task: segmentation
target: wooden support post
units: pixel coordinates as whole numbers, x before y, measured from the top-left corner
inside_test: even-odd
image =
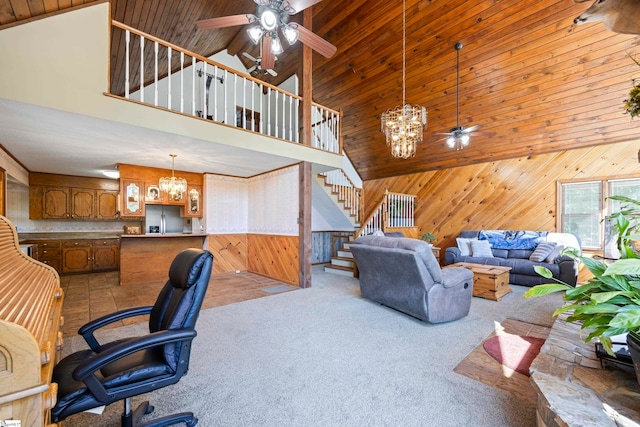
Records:
[[[313,52],[311,48],[303,44],[303,62],[302,85],[302,130],[301,141],[303,145],[310,146],[312,145],[312,119],[311,115],[312,111],[312,58]],[[311,8],[306,8],[303,13],[303,17],[304,27],[311,31],[312,29],[312,17]]]
[[[312,174],[312,165],[308,162],[303,162],[299,164],[299,255],[299,288],[306,288],[311,287],[311,251],[312,239],[311,220],[312,202],[311,198]]]

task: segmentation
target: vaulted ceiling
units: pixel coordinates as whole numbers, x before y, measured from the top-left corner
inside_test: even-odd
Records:
[[[629,140],[640,140],[640,120],[633,121],[623,111],[622,104],[630,89],[632,78],[640,78],[640,69],[628,56],[640,56],[639,36],[615,34],[598,22],[575,27],[572,20],[587,8],[587,4],[576,4],[571,0],[406,0],[406,102],[425,106],[429,114],[428,126],[416,157],[406,160],[392,159],[380,128],[380,113],[402,103],[402,0],[324,0],[312,7],[313,31],[338,47],[337,53],[329,59],[313,54],[313,97],[316,102],[343,111],[343,141],[345,150],[364,180]],[[248,68],[251,64],[241,53],[259,56],[258,48],[250,42],[243,26],[217,30],[198,30],[195,23],[199,19],[255,12],[253,0],[113,0],[111,7],[114,19],[204,56],[226,49],[240,57]],[[91,1],[71,0],[0,0],[0,25],[13,23]],[[456,123],[456,54],[454,46],[459,40],[464,45],[460,53],[460,121],[463,126],[481,125],[496,136],[474,136],[468,148],[459,151],[448,149],[438,132],[448,132]],[[285,51],[275,63],[276,78],[265,75],[264,80],[275,85],[301,70],[302,51],[299,43],[291,47],[285,45]],[[301,22],[301,12],[293,19]]]

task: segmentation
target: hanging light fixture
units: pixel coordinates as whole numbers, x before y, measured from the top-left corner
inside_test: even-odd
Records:
[[[427,112],[425,107],[406,104],[406,73],[405,69],[406,55],[405,41],[406,33],[405,0],[403,0],[403,32],[402,63],[403,74],[402,75],[402,106],[397,107],[388,110],[381,115],[381,131],[386,135],[386,144],[391,146],[391,153],[393,157],[406,159],[415,156],[417,145],[423,141],[423,132],[427,124]]]
[[[272,38],[271,47],[271,52],[276,55],[283,53],[283,48],[278,36],[278,27],[290,46],[298,40],[299,34],[296,23],[288,24],[289,14],[295,11],[288,6],[282,6],[281,10],[277,4],[271,4],[267,1],[260,1],[258,8],[257,17],[253,17],[250,21],[254,25],[247,29],[250,39],[256,44],[260,43],[263,36],[268,35]]]
[[[159,183],[159,187],[160,191],[166,192],[173,197],[174,197],[187,191],[187,183],[186,179],[182,178],[176,178],[174,172],[175,160],[176,154],[170,154],[172,161],[172,170],[171,177],[164,177],[160,178]]]

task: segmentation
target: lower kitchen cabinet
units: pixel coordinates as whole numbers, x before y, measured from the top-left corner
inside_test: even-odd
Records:
[[[61,274],[76,273],[85,273],[115,270],[119,270],[119,253],[120,239],[116,238],[106,239],[41,240],[26,241],[25,243],[35,244],[37,248],[33,255],[38,260],[52,267]]]
[[[90,272],[92,269],[92,255],[91,240],[65,240],[62,244],[62,269],[61,273],[69,273]]]
[[[119,239],[100,239],[92,241],[92,270],[95,271],[118,270],[119,266]]]

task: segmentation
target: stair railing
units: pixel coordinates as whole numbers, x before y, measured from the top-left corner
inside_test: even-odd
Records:
[[[360,223],[362,203],[362,193],[361,189],[356,187],[349,177],[345,173],[342,169],[337,169],[319,174],[324,177],[325,185],[330,185],[332,193],[336,195],[339,201],[343,204],[345,208],[354,219],[356,224]]]
[[[299,118],[302,107],[302,97],[284,90],[197,54],[116,21],[112,20],[111,62],[109,85],[109,95],[239,128],[295,143],[300,143]],[[320,140],[313,138],[310,144],[322,150],[341,154],[340,133],[341,113],[312,102],[312,121],[317,124],[315,132]]]
[[[356,238],[363,235],[367,235],[377,231],[387,232],[391,229],[415,227],[414,218],[415,220],[415,195],[388,192],[386,189],[384,195],[374,208],[372,212],[363,223],[362,227],[355,233],[354,237]]]

